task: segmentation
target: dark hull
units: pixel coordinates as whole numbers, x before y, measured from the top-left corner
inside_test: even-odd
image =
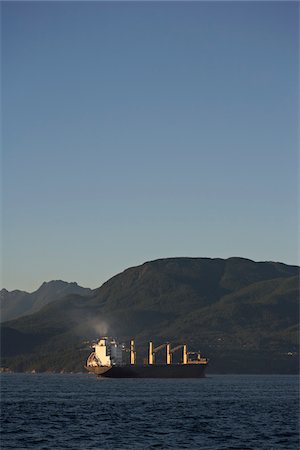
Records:
[[[205,372],[206,364],[195,364],[177,365],[130,365],[106,367],[86,367],[88,371],[102,377],[113,378],[201,378],[205,377]]]

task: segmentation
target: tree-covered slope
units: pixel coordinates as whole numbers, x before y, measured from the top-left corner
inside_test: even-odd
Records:
[[[200,349],[208,355],[217,370],[230,371],[235,356],[234,371],[253,371],[257,360],[260,371],[267,370],[277,360],[283,357],[285,367],[295,367],[295,355],[298,351],[297,333],[298,329],[299,267],[270,262],[257,263],[241,258],[218,259],[198,258],[170,258],[150,262],[128,269],[109,280],[87,297],[71,295],[47,305],[35,314],[5,323],[2,327],[2,365],[21,370],[33,368],[43,370],[80,369],[89,351],[86,341],[108,334],[127,341],[134,336],[140,355],[145,353],[147,340],[151,339],[157,344],[168,340],[175,344],[185,341],[192,350]],[[23,345],[17,347],[21,339]]]

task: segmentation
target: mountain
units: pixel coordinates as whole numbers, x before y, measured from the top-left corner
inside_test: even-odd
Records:
[[[14,319],[25,315],[29,315],[34,313],[41,309],[44,306],[69,294],[89,295],[92,291],[88,288],[81,288],[76,282],[69,283],[59,280],[54,280],[56,281],[44,282],[36,291],[32,293],[16,290],[10,292],[5,289],[0,290],[0,312],[1,322]]]
[[[81,370],[90,349],[88,342],[102,335],[112,335],[123,341],[135,338],[139,357],[146,354],[147,341],[152,339],[155,345],[168,341],[174,344],[186,342],[191,350],[201,350],[210,360],[210,370],[219,372],[278,373],[292,373],[298,370],[299,275],[300,267],[271,262],[255,262],[241,258],[217,259],[203,258],[169,258],[149,262],[137,267],[130,268],[110,279],[87,297],[79,295],[69,295],[58,301],[48,304],[35,314],[5,323],[1,326],[2,340],[2,365],[17,370]]]

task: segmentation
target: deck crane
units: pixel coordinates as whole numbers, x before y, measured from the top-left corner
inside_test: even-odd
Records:
[[[154,348],[153,349],[153,344],[151,340],[149,343],[149,348],[148,363],[150,364],[154,364],[155,358],[155,354],[164,348],[166,348],[166,364],[171,364],[171,359],[170,344],[168,343],[164,343]]]
[[[176,347],[172,349],[171,348],[169,343],[164,343],[154,348],[153,349],[153,344],[151,340],[149,343],[149,347],[148,362],[150,365],[155,363],[155,357],[156,353],[165,348],[166,348],[166,364],[171,364],[172,360],[172,354],[176,351],[182,348],[183,350],[183,358],[182,363],[187,365],[188,361],[188,357],[187,348],[186,344],[179,345]]]
[[[187,364],[188,362],[188,357],[187,348],[186,344],[182,344],[177,346],[172,349],[171,350],[171,355],[175,352],[180,349],[183,349],[183,358],[182,362],[183,364]]]

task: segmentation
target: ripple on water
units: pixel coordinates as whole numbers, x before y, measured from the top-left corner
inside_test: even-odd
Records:
[[[298,376],[216,376],[209,379],[190,380],[100,380],[87,375],[21,374],[2,374],[1,378],[2,400],[2,434],[1,449],[65,450],[70,449],[98,450],[107,449],[117,450],[170,449],[249,449],[295,449],[299,447],[298,410]]]

